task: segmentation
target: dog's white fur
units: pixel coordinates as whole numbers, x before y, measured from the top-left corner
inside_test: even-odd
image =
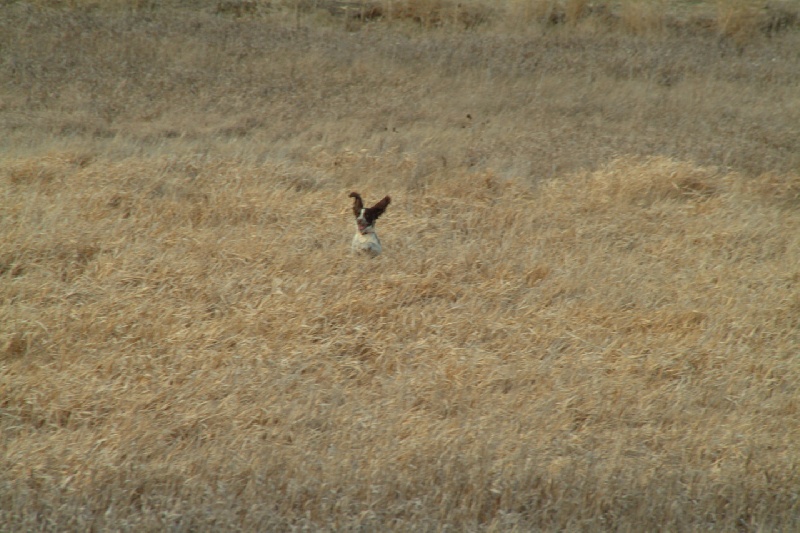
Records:
[[[356,218],[356,222],[357,230],[352,240],[351,249],[354,253],[363,253],[372,257],[379,255],[382,251],[382,246],[375,230],[375,225],[377,218],[381,216],[391,201],[389,195],[370,208],[365,208],[361,196],[355,192],[351,192],[350,197],[354,198],[353,212]]]
[[[368,233],[361,233],[357,231],[353,238],[351,245],[351,250],[354,252],[361,252],[374,257],[382,253],[382,247],[379,239],[374,230]]]

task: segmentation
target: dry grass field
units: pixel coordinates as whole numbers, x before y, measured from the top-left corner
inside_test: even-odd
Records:
[[[0,526],[1,531],[760,531],[800,530],[800,8],[794,3],[516,1],[397,0],[367,4],[327,1],[6,1],[0,7]],[[350,256],[352,189],[371,202],[389,193],[394,202],[377,225],[385,252],[374,260]]]

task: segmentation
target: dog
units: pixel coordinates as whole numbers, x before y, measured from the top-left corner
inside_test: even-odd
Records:
[[[356,218],[357,231],[352,241],[351,250],[356,253],[361,253],[373,257],[381,254],[382,250],[381,244],[375,231],[375,224],[377,220],[385,211],[391,201],[389,196],[385,197],[370,208],[365,208],[362,198],[358,192],[351,192],[349,197],[354,198],[353,211]]]

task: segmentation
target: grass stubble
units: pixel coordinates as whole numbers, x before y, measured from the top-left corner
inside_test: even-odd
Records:
[[[661,14],[636,1],[602,9],[587,3],[393,2],[341,14],[344,3],[14,3],[3,8],[0,191],[0,525],[14,530],[354,530],[790,530],[800,528],[798,394],[800,379],[800,103],[797,17],[786,4],[771,8],[772,18],[740,18],[733,4],[664,6]],[[385,253],[374,261],[350,258],[349,190],[373,199],[391,193],[394,202],[378,225]]]

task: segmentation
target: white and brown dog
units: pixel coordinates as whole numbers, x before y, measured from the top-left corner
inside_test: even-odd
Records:
[[[365,208],[360,194],[356,192],[351,192],[349,197],[354,197],[353,212],[356,218],[357,230],[352,242],[351,248],[353,252],[363,253],[368,255],[374,257],[380,254],[382,250],[381,244],[375,231],[375,224],[377,220],[384,212],[390,203],[391,200],[389,196],[385,197],[370,208]]]

